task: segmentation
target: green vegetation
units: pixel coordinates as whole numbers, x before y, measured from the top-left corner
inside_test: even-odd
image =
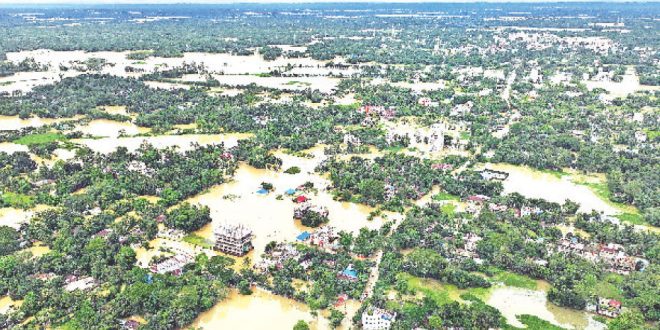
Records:
[[[437,194],[432,196],[432,199],[435,201],[458,201],[459,199],[459,197],[445,192],[441,192]]]
[[[581,311],[599,298],[620,300],[625,313],[607,322],[611,329],[638,329],[659,326],[660,250],[656,228],[646,230],[631,224],[660,226],[660,194],[658,194],[658,90],[621,88],[633,72],[645,86],[658,86],[659,5],[655,3],[608,3],[605,7],[573,3],[553,7],[535,3],[399,4],[396,9],[378,4],[268,4],[256,11],[252,5],[95,6],[94,9],[35,6],[36,18],[25,16],[25,7],[1,7],[0,77],[9,77],[0,92],[0,142],[28,145],[28,151],[0,152],[0,208],[49,207],[14,228],[0,226],[0,295],[24,302],[0,315],[0,328],[113,329],[122,327],[122,321],[138,316],[144,319],[141,330],[185,328],[230,292],[251,295],[254,287],[306,304],[314,317],[325,316],[333,328],[346,321],[358,329],[362,312],[374,306],[398,313],[392,329],[509,329],[500,311],[484,303],[495,285],[547,291],[548,302]],[[315,207],[296,209],[295,218],[310,232],[323,228],[327,241],[298,239],[282,228],[252,227],[259,240],[284,234],[287,242],[272,242],[236,267],[235,259],[211,253],[212,243],[194,232],[218,224],[215,215],[228,210],[185,202],[213,187],[230,182],[218,205],[234,204],[274,224],[293,220],[276,218],[300,205],[278,193],[299,186]],[[614,220],[607,211],[579,212],[578,197],[570,191],[552,191],[568,200],[557,203],[508,191],[537,190],[533,196],[547,197],[543,187],[519,187],[527,183],[477,170],[494,162],[521,166],[565,181],[569,175],[622,213]],[[149,128],[149,134],[96,141],[91,150],[78,140],[98,138],[104,131],[81,133],[89,120],[106,119]],[[530,314],[518,318],[528,329],[560,329]],[[352,321],[337,302],[346,298],[363,303]],[[258,186],[276,194],[263,194],[265,208],[249,204]],[[254,79],[255,83],[243,85],[252,78],[270,77],[284,86],[260,85],[265,79]],[[112,114],[101,109],[119,105],[127,114]],[[336,207],[344,202],[365,204],[365,207]],[[38,243],[45,252],[26,253]],[[300,330],[310,327],[303,320],[294,326]],[[234,133],[250,137],[236,142]],[[154,141],[139,144],[142,135]],[[442,191],[426,198],[438,186]],[[625,22],[625,29],[610,22]]]
[[[505,283],[503,285],[514,287],[535,290],[537,289],[537,282],[527,276],[522,275],[506,271],[495,270],[491,278],[492,281]]]
[[[523,314],[525,315],[516,315],[517,319],[526,326],[524,329],[535,330],[566,330],[563,328],[555,325],[547,321],[541,319],[535,316],[531,315]],[[519,328],[511,326],[510,324],[503,328],[508,330],[521,329]]]
[[[33,207],[35,205],[35,201],[33,197],[28,195],[10,192],[7,192],[0,194],[0,205],[8,207],[20,208],[25,209]]]
[[[14,141],[14,143],[25,145],[44,144],[61,141],[66,141],[66,136],[60,133],[42,133],[40,134],[33,134],[24,136]]]
[[[190,233],[183,238],[182,241],[195,245],[205,248],[212,248],[213,246],[214,245],[204,238],[194,233]]]

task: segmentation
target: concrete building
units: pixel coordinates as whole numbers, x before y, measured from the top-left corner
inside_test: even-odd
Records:
[[[250,229],[241,225],[236,226],[228,225],[220,225],[215,232],[215,249],[225,253],[237,256],[242,256],[248,253],[253,247],[252,245],[253,233]]]
[[[362,314],[361,318],[362,324],[362,328],[366,330],[381,330],[390,329],[392,323],[395,321],[396,313],[390,312],[382,309],[371,307],[365,310]]]

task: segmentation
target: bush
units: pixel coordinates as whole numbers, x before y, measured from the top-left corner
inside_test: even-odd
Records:
[[[296,166],[293,166],[284,171],[284,173],[291,174],[297,174],[301,172],[300,168]]]

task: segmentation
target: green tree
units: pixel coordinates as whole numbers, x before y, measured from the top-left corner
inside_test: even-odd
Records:
[[[0,255],[6,255],[11,253],[19,249],[19,242],[20,236],[18,232],[14,229],[10,227],[6,226],[0,226]]]
[[[293,330],[309,330],[310,328],[308,324],[304,321],[302,320],[300,320],[294,325]]]
[[[645,328],[644,323],[644,319],[643,315],[639,312],[634,310],[628,310],[617,317],[608,323],[608,330],[636,330]]]

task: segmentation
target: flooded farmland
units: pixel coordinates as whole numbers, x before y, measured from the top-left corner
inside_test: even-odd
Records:
[[[311,330],[331,329],[329,322],[322,313],[317,317],[312,316],[308,307],[304,304],[273,294],[261,289],[256,289],[252,295],[247,296],[241,295],[232,290],[226,299],[207,311],[202,313],[193,323],[193,327],[199,327],[205,330],[237,328],[246,329],[291,329],[300,319],[309,323]],[[349,315],[338,329],[349,329],[348,319],[353,315],[359,306],[358,302],[350,301],[340,309]],[[272,320],[278,320],[277,324],[273,324]]]
[[[618,210],[599,197],[591,190],[586,186],[577,184],[571,181],[570,176],[562,176],[561,178],[556,175],[542,172],[526,167],[504,164],[486,164],[484,168],[505,172],[509,174],[508,178],[503,182],[504,190],[504,194],[509,193],[516,192],[528,198],[541,198],[552,202],[563,203],[567,198],[580,204],[579,211],[588,213],[592,210],[611,215],[618,213]]]
[[[593,321],[592,316],[587,313],[566,308],[559,307],[549,302],[544,291],[533,290],[511,287],[495,287],[490,293],[486,303],[500,310],[507,320],[509,324],[519,327],[525,327],[515,316],[525,314],[534,315],[555,325],[570,329],[576,329],[601,330],[606,328],[603,324]]]

